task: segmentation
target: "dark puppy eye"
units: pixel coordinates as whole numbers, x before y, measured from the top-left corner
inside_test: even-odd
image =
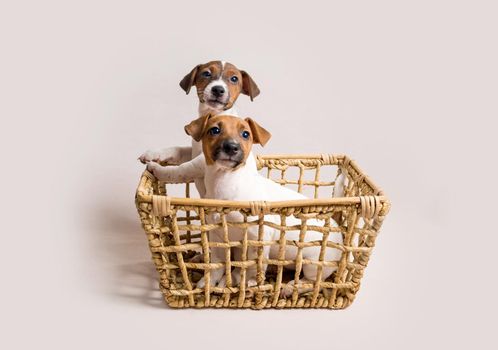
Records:
[[[243,131],[242,133],[242,137],[245,139],[248,139],[250,135],[251,134],[247,131]]]
[[[210,135],[216,135],[220,133],[221,132],[220,128],[217,127],[213,127],[208,131]]]
[[[238,77],[236,76],[232,76],[230,79],[231,82],[236,83],[238,82]]]
[[[211,77],[211,73],[209,71],[205,71],[201,73],[202,76],[207,78],[210,77]]]

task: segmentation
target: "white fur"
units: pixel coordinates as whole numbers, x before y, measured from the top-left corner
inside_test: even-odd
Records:
[[[235,104],[230,108],[226,110],[213,108],[212,106],[207,103],[199,103],[198,111],[198,115],[201,116],[211,113],[213,115],[228,115],[239,116],[237,111],[234,106]]]
[[[211,100],[216,99],[216,97],[212,95],[212,88],[215,86],[222,86],[225,90],[226,93],[223,95],[221,100],[224,104],[225,103],[229,100],[228,86],[222,78],[222,76],[215,80],[213,80],[207,85],[203,91],[203,97],[204,101],[208,101]],[[208,104],[207,102],[204,103]]]

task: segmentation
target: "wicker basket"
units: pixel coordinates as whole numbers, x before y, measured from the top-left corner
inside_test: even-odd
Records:
[[[355,297],[381,225],[390,208],[389,202],[382,192],[360,169],[355,162],[343,155],[295,155],[257,156],[258,169],[266,168],[268,177],[283,185],[296,189],[314,199],[276,202],[240,202],[190,198],[190,184],[174,185],[159,183],[147,170],[143,173],[136,194],[136,204],[142,224],[147,236],[153,260],[160,277],[160,288],[169,306],[177,308],[198,307],[254,308],[320,308],[341,309],[350,305]],[[247,240],[247,227],[257,225],[261,233],[264,225],[273,225],[265,220],[265,213],[280,216],[280,239],[276,241],[257,240]],[[228,228],[236,225],[245,228],[245,238],[241,241],[209,242],[209,231],[216,227]],[[320,277],[323,266],[336,266],[337,270],[323,282],[319,277],[314,283],[300,284],[299,278],[304,264],[316,264]],[[245,268],[257,265],[257,286],[231,285],[231,267],[240,267],[244,282]],[[296,261],[285,260],[282,253],[279,259],[264,259],[263,254],[263,245],[278,245],[281,253],[285,244],[298,247]],[[198,289],[195,284],[203,275],[208,281],[211,268],[226,268],[227,288],[207,286]],[[323,241],[304,242],[303,238],[307,228],[306,220],[317,217],[324,226],[316,229],[323,233]],[[281,297],[280,290],[291,279],[310,292],[299,294],[296,287],[291,297]],[[312,245],[322,247],[319,261],[302,259],[302,249]],[[226,247],[226,260],[221,263],[210,262],[209,247]],[[334,182],[341,173],[346,177],[344,197],[333,198]],[[326,246],[338,248],[342,253],[340,261],[322,261]],[[185,198],[169,197],[166,192],[174,186],[185,186]],[[239,211],[244,216],[244,222],[227,222],[226,215],[232,211]],[[332,231],[343,234],[343,244],[337,246],[326,239]],[[285,232],[291,228],[301,230],[299,241],[285,240]],[[230,253],[231,247],[242,248],[242,261],[234,261]],[[206,217],[214,213],[220,213],[221,224],[207,224]],[[302,223],[298,226],[285,226],[287,216],[295,216]],[[247,259],[247,247],[257,247],[258,257],[253,260]],[[269,265],[266,273],[261,273],[263,264]],[[284,269],[289,264],[295,265],[295,270]],[[332,219],[338,223],[338,227],[331,225]]]

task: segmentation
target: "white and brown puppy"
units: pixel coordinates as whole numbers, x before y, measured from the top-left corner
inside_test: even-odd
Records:
[[[234,105],[240,94],[248,95],[252,101],[260,92],[259,88],[248,73],[243,70],[239,70],[235,65],[224,61],[212,61],[204,64],[200,64],[195,67],[181,80],[180,85],[183,90],[188,94],[193,86],[196,87],[199,104],[198,111],[200,116],[209,114],[213,115],[224,114],[237,115]],[[199,142],[192,140],[192,147],[173,147],[156,150],[149,150],[142,154],[139,159],[143,164],[151,161],[172,164],[182,164],[195,159],[201,152],[201,147]],[[196,186],[202,198],[205,192],[204,183],[200,180],[196,180]]]
[[[200,176],[204,177],[206,189],[206,198],[229,200],[252,201],[273,201],[307,199],[304,195],[282,186],[260,175],[254,167],[246,165],[254,143],[264,145],[270,138],[270,133],[249,118],[244,120],[233,116],[207,116],[196,119],[185,127],[186,132],[196,140],[202,142],[205,169],[199,164],[199,168],[163,167],[157,164],[149,164],[149,168],[159,180],[170,182],[191,181]],[[305,242],[322,240],[324,234],[312,230],[312,226],[323,226],[323,222],[315,219],[308,219],[307,224],[309,228],[304,237]],[[225,287],[225,268],[211,271],[210,284]],[[317,266],[312,264],[303,264],[304,282],[316,281],[317,276]],[[303,259],[318,261],[321,246],[303,247]],[[280,232],[272,227],[264,226],[264,241],[278,241]],[[324,257],[324,261],[338,261],[341,256],[340,250],[333,248],[327,248]],[[211,258],[214,263],[224,261],[225,253],[223,248],[212,248]],[[278,245],[264,246],[264,257],[278,259]],[[229,240],[238,241],[243,239],[244,234],[242,229],[232,227],[229,232]],[[246,281],[249,286],[256,285],[256,267],[247,270]],[[212,230],[209,237],[211,241],[223,242],[223,230]],[[286,246],[285,259],[296,259],[297,247]],[[258,227],[252,225],[248,231],[248,240],[258,240]],[[238,223],[244,219],[239,212],[231,212],[226,220]],[[329,235],[329,241],[342,245],[342,234],[334,232]],[[299,230],[286,232],[286,240],[299,241]],[[337,269],[333,267],[324,267],[322,271],[322,280],[328,277]],[[293,290],[293,280],[281,290],[283,295],[290,295]],[[285,223],[289,226],[302,224],[300,220],[290,216]],[[264,220],[280,224],[279,217],[274,215],[266,215]],[[240,284],[240,270],[235,269],[233,273],[234,285]],[[248,259],[255,259],[258,251],[254,248],[248,250]],[[237,248],[234,252],[235,260],[241,260],[241,251]],[[202,288],[205,283],[203,279],[198,282],[197,286]],[[213,222],[220,222],[218,217],[210,217]],[[257,218],[251,216],[250,221]],[[286,266],[291,269],[296,266]]]

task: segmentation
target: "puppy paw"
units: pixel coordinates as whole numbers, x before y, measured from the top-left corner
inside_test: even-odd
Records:
[[[204,288],[206,284],[205,279],[203,276],[197,283],[196,286],[198,288]]]
[[[235,268],[232,273],[232,286],[239,286],[241,281],[241,272],[240,268]]]
[[[204,288],[206,285],[206,281],[204,277],[203,277],[197,282],[196,287],[199,288]],[[210,285],[211,287],[215,287],[217,284],[217,282],[210,279]]]
[[[294,281],[290,281],[281,288],[280,295],[282,297],[288,297],[292,295],[294,290]]]
[[[152,173],[157,177],[159,170],[161,167],[162,166],[157,163],[152,161],[148,162],[147,163],[146,169],[150,172]]]
[[[255,278],[250,278],[249,280],[248,278],[247,285],[248,287],[252,287],[257,286],[257,282]]]
[[[189,262],[196,263],[202,263],[204,259],[204,254],[200,253],[201,254],[198,254],[192,257],[189,261]]]
[[[219,282],[225,277],[224,272],[224,271],[220,273],[216,270],[215,270],[211,273],[210,280],[210,286],[212,287],[219,286]],[[205,277],[203,277],[197,282],[196,287],[199,288],[204,288],[206,284]]]
[[[231,287],[238,286],[240,285],[240,273],[237,273],[235,270],[232,274]],[[227,286],[227,279],[226,275],[223,275],[223,276],[219,281],[217,284],[217,287],[224,288]]]
[[[142,154],[138,159],[144,164],[145,164],[152,161],[157,162],[160,160],[160,152],[152,150],[148,150]]]
[[[217,287],[221,288],[225,288],[226,286],[226,275],[223,275],[223,276],[220,280],[217,285]]]
[[[240,286],[241,282],[241,269],[236,267],[232,273],[232,286]],[[248,272],[246,276],[246,286],[248,287],[252,287],[257,285],[256,277],[255,277],[253,273]]]
[[[167,149],[155,150],[148,150],[141,155],[138,159],[143,163],[151,162],[157,162],[161,163],[174,164],[178,163],[179,159],[179,155],[175,148],[165,148]]]
[[[167,167],[164,167],[161,165],[155,162],[148,162],[147,165],[147,170],[153,174],[158,180],[162,181],[167,179],[167,178],[164,173],[166,171],[165,168]]]

